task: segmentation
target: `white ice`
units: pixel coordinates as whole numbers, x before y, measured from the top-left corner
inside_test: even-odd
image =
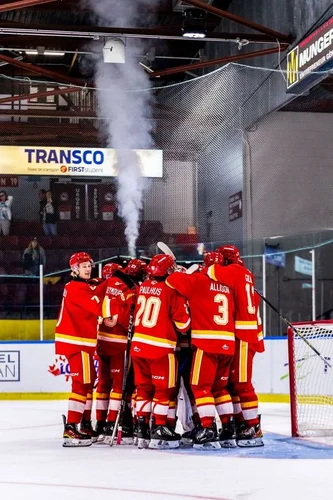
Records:
[[[112,447],[94,445],[88,448],[70,449],[62,447],[62,432],[61,413],[66,412],[67,403],[63,401],[0,401],[0,500],[13,500],[61,500],[161,500],[165,499],[186,500],[290,500],[329,500],[333,498],[332,476],[333,472],[333,448],[324,444],[314,445],[307,441],[290,439],[290,424],[289,407],[285,404],[261,404],[262,424],[266,442],[265,447],[249,451],[240,449],[198,453],[193,450],[186,451],[175,450],[171,452],[148,450],[138,450],[134,447]]]

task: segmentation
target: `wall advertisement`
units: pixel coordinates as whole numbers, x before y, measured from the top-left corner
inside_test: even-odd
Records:
[[[333,16],[315,30],[307,37],[303,40],[287,54],[287,90],[293,93],[299,93],[312,86],[326,76],[319,73],[328,70],[333,66]]]
[[[79,148],[22,146],[0,146],[0,175],[40,175],[63,177],[114,177],[118,175],[117,158],[117,151],[114,149]],[[136,150],[136,159],[140,169],[142,177],[161,178],[163,175],[163,150]]]
[[[0,399],[2,393],[40,393],[42,398],[43,393],[51,394],[64,393],[70,392],[70,370],[66,357],[54,355],[54,343],[0,343]],[[289,394],[289,369],[287,343],[287,338],[265,340],[266,352],[255,355],[253,378],[256,389],[259,394]],[[331,376],[330,372],[320,358],[310,355],[297,360],[299,375],[303,384],[310,392],[314,390],[314,383],[318,392],[318,387],[331,387],[331,393],[333,397],[333,384],[328,384]],[[333,353],[333,339],[329,346],[320,343],[315,345],[324,354],[328,347]],[[332,359],[331,352],[327,358]],[[94,367],[97,371],[97,360]]]

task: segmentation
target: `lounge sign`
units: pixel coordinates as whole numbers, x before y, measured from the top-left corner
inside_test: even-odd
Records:
[[[74,148],[23,146],[0,146],[0,175],[41,175],[62,177],[67,176],[73,177],[77,176],[84,177],[114,177],[118,175],[118,162],[117,151],[110,148],[106,149],[86,148]],[[163,176],[163,150],[136,150],[134,158],[141,172],[142,177],[155,177],[159,178]]]
[[[322,72],[331,68],[333,63],[333,16],[302,41],[287,54],[287,90],[293,92],[298,88],[303,90],[308,87],[314,85],[318,81],[322,79],[325,75],[316,74],[316,72]]]

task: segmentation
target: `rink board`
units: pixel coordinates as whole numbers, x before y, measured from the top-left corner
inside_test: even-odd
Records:
[[[48,341],[44,342],[0,342],[0,399],[64,399],[70,390],[69,366],[65,358],[55,357],[54,352],[54,342]],[[289,398],[289,373],[287,343],[286,338],[274,338],[265,340],[266,352],[255,355],[253,381],[262,402],[287,402]],[[316,375],[327,379],[330,375],[330,371],[321,366],[322,361],[318,360],[319,366],[316,370]],[[314,362],[312,356],[304,365],[313,366]],[[311,377],[311,370],[306,370],[307,376]]]

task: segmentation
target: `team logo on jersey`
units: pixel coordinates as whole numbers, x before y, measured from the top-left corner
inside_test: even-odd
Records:
[[[140,352],[141,350],[139,347],[135,346],[133,350],[136,352]]]
[[[222,349],[227,350],[229,350],[229,346],[225,344],[222,346]]]

